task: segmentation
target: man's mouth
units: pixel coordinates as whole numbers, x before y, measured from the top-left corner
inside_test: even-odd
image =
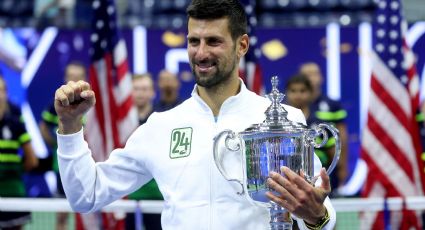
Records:
[[[208,72],[212,70],[216,65],[215,63],[197,63],[197,65],[199,72]]]

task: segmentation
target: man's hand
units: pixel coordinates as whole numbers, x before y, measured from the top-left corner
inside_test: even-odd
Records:
[[[74,82],[70,80],[66,85],[62,85],[55,93],[55,109],[59,119],[59,133],[64,134],[69,134],[78,132],[82,127],[82,118],[85,113],[94,105],[96,100],[95,95],[90,86],[87,82],[83,81]]]
[[[268,180],[268,185],[278,193],[278,196],[268,191],[266,195],[269,199],[283,207],[291,213],[302,219],[309,224],[316,224],[326,213],[326,209],[323,203],[326,198],[331,191],[330,180],[324,168],[321,169],[320,174],[322,181],[321,187],[314,187],[305,180],[303,176],[297,174],[286,167],[282,167],[281,170],[286,177],[272,171]]]

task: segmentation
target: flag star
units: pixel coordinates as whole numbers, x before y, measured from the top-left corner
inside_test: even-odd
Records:
[[[379,52],[383,52],[385,49],[384,45],[380,43],[376,45],[376,50]]]
[[[253,9],[252,5],[247,5],[245,9],[245,10],[247,14],[251,14],[253,10]]]
[[[405,59],[404,61],[402,61],[401,65],[404,70],[408,69],[408,65]]]
[[[252,36],[251,38],[250,36],[250,44],[255,45],[256,44],[258,40],[256,36]]]
[[[99,37],[97,33],[93,33],[90,38],[92,40],[90,41],[94,43],[97,42]]]
[[[101,20],[98,20],[96,23],[96,27],[99,29],[103,28],[104,24],[105,23]]]
[[[399,20],[399,17],[394,15],[395,16],[391,16],[390,21],[393,25],[397,24]]]
[[[378,5],[380,7],[378,8],[385,9],[386,7],[386,2],[384,1],[380,1]]]
[[[400,78],[400,79],[403,84],[407,84],[408,82],[408,77],[406,75],[402,75]]]
[[[101,48],[105,49],[107,46],[107,41],[106,40],[102,40],[100,46],[101,44]]]
[[[398,10],[399,7],[399,3],[396,1],[392,1],[390,6],[392,10]]]
[[[390,38],[394,40],[398,38],[398,32],[394,30],[391,30],[389,34]]]
[[[398,49],[396,45],[393,44],[389,46],[389,52],[393,54],[398,52]]]
[[[109,6],[107,9],[108,14],[111,15],[113,14],[115,10],[113,6]]]
[[[251,17],[250,20],[250,22],[254,27],[257,23],[257,19],[255,17]]]
[[[385,30],[382,29],[378,29],[380,30],[377,30],[377,35],[379,38],[383,38],[384,37],[386,33],[385,34]]]
[[[93,8],[96,9],[100,7],[100,1],[96,0],[95,0],[92,5]]]
[[[387,18],[383,15],[379,15],[377,18],[377,21],[382,24],[385,23],[386,19]]]
[[[397,65],[397,61],[395,59],[391,59],[388,61],[388,65],[392,68],[395,68]]]
[[[256,48],[254,52],[256,57],[260,57],[261,55],[261,50],[258,48]]]

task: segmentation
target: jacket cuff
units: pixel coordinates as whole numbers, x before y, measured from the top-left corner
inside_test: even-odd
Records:
[[[71,134],[60,134],[57,132],[58,155],[59,155],[64,158],[68,158],[74,155],[74,157],[80,153],[84,145],[86,147],[86,143],[84,139],[84,132],[83,127],[79,132]]]

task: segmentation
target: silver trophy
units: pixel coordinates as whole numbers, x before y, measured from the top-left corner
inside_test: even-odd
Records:
[[[280,168],[286,166],[299,175],[302,171],[305,178],[309,183],[314,184],[318,176],[314,177],[314,148],[319,148],[325,145],[328,140],[328,130],[335,138],[335,153],[332,162],[328,168],[326,173],[330,174],[334,169],[339,159],[341,149],[339,137],[337,129],[327,124],[320,124],[312,128],[309,128],[302,124],[290,121],[287,117],[287,112],[281,104],[284,95],[277,90],[278,79],[275,75],[271,80],[272,84],[272,92],[266,96],[273,102],[265,112],[266,118],[264,122],[259,124],[254,124],[242,132],[236,133],[230,130],[224,130],[215,137],[213,150],[215,163],[217,167],[226,180],[235,182],[241,185],[241,191],[237,192],[240,195],[245,195],[250,202],[257,205],[269,208],[271,217],[270,226],[272,230],[292,229],[292,219],[289,212],[282,207],[271,201],[264,195],[268,191],[274,192],[267,184],[267,180],[271,171],[281,173]],[[235,170],[224,167],[223,160],[226,154],[236,154],[240,157],[241,167],[243,174],[243,178],[231,177],[228,171]],[[322,138],[321,143],[316,143],[316,138]]]

